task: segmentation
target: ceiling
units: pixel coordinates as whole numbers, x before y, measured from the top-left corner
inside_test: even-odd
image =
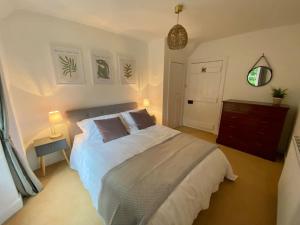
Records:
[[[100,28],[117,33],[122,34],[146,41],[167,36],[168,31],[176,22],[176,16],[174,13],[174,6],[180,2],[185,5],[185,9],[180,15],[180,23],[186,27],[190,38],[196,39],[200,41],[210,40],[247,32],[261,29],[293,24],[300,23],[300,0],[77,0],[14,0],[14,4],[16,9],[28,10],[61,18]]]

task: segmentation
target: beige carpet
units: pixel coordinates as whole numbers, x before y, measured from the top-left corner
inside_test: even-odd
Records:
[[[282,163],[278,162],[271,162],[245,153],[221,146],[221,148],[227,156],[233,167],[235,172],[239,177],[236,182],[225,181],[220,186],[220,190],[213,195],[211,201],[210,208],[200,212],[198,218],[195,220],[194,225],[276,225],[276,212],[277,184],[282,168]],[[87,192],[83,187],[77,173],[68,168],[65,162],[61,162],[47,167],[47,176],[40,179],[44,185],[44,189],[40,194],[25,201],[24,207],[18,213],[5,223],[5,225],[90,225],[101,225],[96,211],[92,206],[91,201]],[[213,135],[190,128],[182,127],[179,130],[196,136],[215,143],[215,136]]]

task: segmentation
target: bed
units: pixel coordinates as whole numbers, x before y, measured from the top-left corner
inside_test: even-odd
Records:
[[[102,143],[98,138],[86,138],[86,135],[80,131],[76,124],[79,121],[89,118],[105,115],[119,113],[137,108],[137,104],[133,102],[128,103],[84,109],[68,111],[67,114],[70,125],[70,134],[73,144],[70,161],[72,169],[77,171],[84,186],[89,193],[94,207],[99,211],[101,207],[101,199],[103,199],[103,179],[108,173],[122,164],[136,157],[148,152],[152,149],[163,144],[181,135],[181,132],[161,125],[156,125],[134,132],[128,135],[106,143]],[[233,181],[238,177],[234,174],[230,164],[225,156],[220,149],[217,148],[208,154],[184,176],[178,185],[176,185],[151,216],[145,224],[154,225],[187,225],[192,224],[200,211],[208,208],[211,195],[218,190],[219,184],[226,178]],[[115,224],[104,219],[100,211],[100,217],[104,225]],[[135,224],[143,224],[145,223],[141,222]],[[130,225],[124,222],[123,225]]]

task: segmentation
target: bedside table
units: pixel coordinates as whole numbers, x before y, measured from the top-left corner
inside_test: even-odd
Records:
[[[33,144],[34,146],[37,157],[39,157],[40,167],[41,167],[43,176],[45,176],[46,172],[45,167],[45,161],[44,157],[45,155],[59,151],[62,151],[62,153],[64,157],[68,164],[69,164],[69,161],[65,151],[69,146],[65,137],[63,136],[56,138],[51,138],[47,137],[35,140]]]

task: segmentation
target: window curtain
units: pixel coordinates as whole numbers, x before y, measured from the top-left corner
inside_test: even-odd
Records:
[[[0,135],[1,143],[7,161],[15,184],[17,189],[22,196],[31,196],[35,195],[43,189],[41,184],[29,166],[26,157],[22,158],[18,153],[15,148],[9,135],[7,111],[4,94],[5,94],[3,83],[1,77],[0,78]]]

